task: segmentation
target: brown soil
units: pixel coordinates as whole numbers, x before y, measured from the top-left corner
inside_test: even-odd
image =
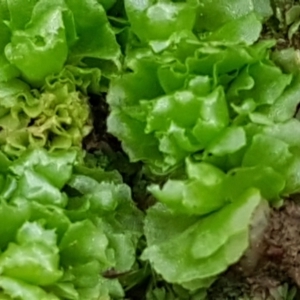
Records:
[[[260,249],[261,257],[254,271],[250,275],[247,270],[243,270],[240,263],[234,266],[218,279],[209,291],[209,295],[208,299],[213,300],[239,299],[284,300],[300,299],[295,296],[288,298],[287,292],[280,294],[280,288],[284,284],[288,284],[290,289],[293,286],[300,287],[300,204],[296,201],[287,200],[281,209],[272,209],[269,226],[265,234],[264,243]]]
[[[83,140],[83,149],[92,154],[97,161],[97,156],[100,161],[104,161],[106,163],[98,165],[107,170],[118,170],[122,176],[124,182],[130,186],[132,190],[132,196],[137,205],[141,210],[145,210],[154,203],[154,199],[147,190],[147,186],[149,185],[149,180],[142,171],[142,163],[130,163],[129,159],[122,149],[121,144],[116,138],[107,132],[107,128],[106,121],[109,114],[109,107],[105,100],[106,95],[90,95],[90,106],[93,119],[93,131]]]
[[[116,152],[121,151],[121,146],[119,141],[114,137],[107,132],[106,121],[109,111],[108,105],[105,100],[105,95],[90,95],[90,100],[89,98],[90,105],[93,121],[93,130],[90,135],[85,138],[83,142],[83,148],[89,152],[101,151],[105,152],[114,151]]]
[[[291,39],[289,39],[288,34],[290,26],[287,23],[286,17],[286,13],[292,6],[300,4],[300,0],[271,0],[273,8],[274,15],[270,19],[265,22],[263,26],[263,30],[261,35],[261,39],[272,39],[276,40],[276,44],[275,48],[279,50],[285,49],[291,47],[296,49],[300,49],[300,34],[299,30],[293,35]]]

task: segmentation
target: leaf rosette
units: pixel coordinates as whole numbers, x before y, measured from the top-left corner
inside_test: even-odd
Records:
[[[56,151],[53,155],[41,149],[28,152],[12,163],[7,161],[6,170],[0,174],[0,218],[7,226],[0,228],[0,278],[1,296],[5,299],[22,299],[26,300],[39,299],[78,299],[123,298],[124,292],[118,279],[108,279],[101,275],[113,268],[117,273],[129,272],[135,268],[136,252],[137,243],[142,233],[142,215],[131,200],[130,189],[124,184],[120,183],[120,177],[114,173],[107,173],[102,170],[90,170],[76,164],[77,155],[75,151]],[[98,181],[93,178],[106,178]],[[82,173],[91,173],[91,177]]]

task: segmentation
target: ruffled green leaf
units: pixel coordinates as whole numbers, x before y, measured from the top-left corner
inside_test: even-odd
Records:
[[[69,182],[68,185],[80,192],[84,197],[90,204],[90,209],[96,213],[98,212],[100,213],[103,211],[113,211],[117,208],[118,200],[113,192],[114,192],[114,185],[107,183],[102,183],[100,184],[96,181],[88,177],[80,175],[74,176]]]
[[[213,31],[230,22],[246,15],[250,13],[254,8],[252,0],[241,0],[243,1],[237,0],[231,1],[230,3],[226,3],[220,0],[215,1],[213,4],[208,0],[206,0],[201,2],[201,5],[199,5],[199,12],[197,22],[197,27],[202,30]],[[212,16],[218,16],[217,20]]]
[[[109,248],[113,262],[115,268],[120,272],[128,271],[133,265],[135,261],[135,251],[138,240],[142,234],[142,221],[143,217],[140,211],[134,205],[131,201],[131,197],[130,190],[126,186],[121,184],[117,185],[110,183],[102,182],[100,183],[92,179],[85,176],[77,176],[72,178],[68,185],[79,192],[84,196],[76,199],[78,204],[74,203],[74,206],[69,206],[70,211],[69,215],[71,219],[79,220],[83,220],[92,214],[95,217],[100,216],[102,221],[97,222],[107,236],[108,240],[107,249]]]
[[[105,299],[109,299],[110,295],[117,298],[121,298],[124,297],[124,293],[118,281],[116,280],[110,280],[100,277],[99,274],[101,271],[101,265],[96,261],[90,261],[92,262],[82,265],[78,265],[71,268],[66,272],[66,278],[71,276],[78,292],[79,298],[84,300],[101,298],[102,297]]]
[[[78,222],[71,225],[65,234],[60,243],[60,251],[63,262],[68,265],[70,264],[83,263],[96,259],[105,264],[107,263],[107,258],[105,252],[108,243],[107,239],[105,235],[100,228],[96,228],[89,220],[85,220],[87,221]],[[95,248],[98,251],[94,251]]]
[[[66,2],[73,15],[75,21],[76,31],[79,38],[72,48],[71,48],[69,60],[73,62],[75,61],[79,61],[85,58],[93,58],[107,60],[113,60],[116,64],[120,54],[119,46],[116,41],[114,32],[109,25],[105,11],[100,3],[95,0],[85,0],[80,2],[73,0],[67,0]]]
[[[35,85],[41,85],[46,76],[52,73],[58,72],[62,69],[68,54],[68,50],[62,12],[60,9],[49,10],[48,13],[42,15],[28,26],[25,31],[13,31],[11,43],[6,46],[5,53],[9,61],[19,69],[26,80]],[[56,60],[52,60],[54,56]]]
[[[263,198],[270,200],[279,200],[285,186],[285,181],[284,176],[273,169],[269,167],[256,166],[256,167],[234,169],[230,171],[223,182],[223,187],[224,195],[230,199],[235,199],[246,190],[249,188],[254,187],[260,190]]]
[[[154,164],[160,166],[161,162],[162,156],[158,149],[158,141],[154,138],[152,134],[148,134],[148,135],[144,133],[145,124],[127,116],[124,113],[115,111],[111,113],[107,121],[109,132],[119,138],[122,142],[122,146],[123,148],[129,156],[132,162],[142,160],[149,161]],[[137,145],[137,141],[139,141],[139,145]]]
[[[223,206],[225,202],[225,199],[223,195],[222,184],[225,174],[220,170],[211,165],[204,163],[200,163],[196,164],[187,160],[187,170],[189,178],[186,180],[168,180],[161,190],[158,186],[151,186],[149,189],[153,196],[176,213],[195,215],[204,215],[213,211]]]
[[[281,70],[277,66],[260,63],[250,66],[246,69],[243,72],[231,85],[229,93],[235,94],[238,97],[245,99],[252,99],[259,105],[273,104],[277,98],[281,96],[286,88],[292,81],[292,74],[283,74]]]
[[[49,300],[56,300],[60,299],[55,296],[56,295],[46,293],[45,291],[40,288],[36,286],[25,283],[21,281],[4,276],[0,276],[0,285],[6,295],[9,295],[11,298],[8,299],[21,299],[42,300],[40,299]]]
[[[0,135],[0,145],[3,151],[12,157],[17,157],[26,150],[34,148],[44,147],[52,151],[58,149],[67,149],[81,146],[82,139],[89,133],[91,129],[89,108],[86,97],[76,90],[75,82],[57,84],[54,86],[46,86],[45,91],[40,94],[35,91],[31,92],[29,87],[21,81],[14,80],[6,83],[1,83],[0,99],[2,99],[0,105],[0,125],[2,128]],[[72,77],[67,80],[71,81]]]
[[[127,63],[133,71],[113,81],[107,98],[112,111],[108,119],[108,131],[115,135],[122,143],[123,148],[133,162],[140,160],[144,161],[154,173],[167,173],[182,163],[186,156],[204,150],[205,154],[215,151],[218,156],[231,155],[246,146],[247,140],[242,129],[227,128],[230,123],[230,119],[236,117],[231,111],[231,107],[239,114],[245,116],[249,115],[256,122],[264,121],[265,112],[254,112],[261,105],[271,104],[287,90],[292,79],[291,75],[283,74],[279,68],[269,63],[261,63],[267,59],[266,51],[272,44],[265,42],[250,47],[244,46],[225,46],[213,45],[179,38],[174,44],[166,47],[159,57],[145,49],[129,53]],[[263,81],[268,76],[273,80]],[[272,89],[272,85],[276,85],[276,89]]]
[[[79,3],[71,0],[41,1],[30,0],[24,4],[19,1],[12,1],[8,0],[7,6],[0,10],[1,20],[6,20],[6,24],[1,23],[0,28],[1,35],[0,46],[0,62],[1,66],[0,79],[6,81],[21,74],[27,82],[35,86],[43,86],[46,77],[60,72],[67,62],[78,65],[85,61],[85,64],[102,69],[105,76],[111,76],[120,69],[120,48],[116,40],[115,34],[108,21],[105,9],[97,0],[84,0]],[[114,3],[104,3],[106,9]],[[22,8],[21,15],[19,8],[21,4]],[[97,88],[99,92],[99,82]]]
[[[59,266],[59,261],[58,248],[52,244],[50,248],[47,243],[39,242],[34,243],[27,241],[19,245],[14,244],[10,244],[5,252],[0,257],[2,274],[29,283],[43,286],[52,284],[58,280],[63,274],[58,268]]]
[[[291,119],[286,122],[273,124],[268,126],[263,126],[265,127],[261,128],[262,132],[263,133],[269,136],[280,140],[286,143],[291,147],[296,147],[300,145],[300,122],[296,118],[292,118],[294,119]]]
[[[280,140],[269,136],[263,135],[257,134],[259,135],[254,136],[250,147],[246,153],[243,160],[243,166],[250,167],[259,165],[260,166],[269,166],[278,171],[282,170],[285,166],[288,161],[293,155],[290,153],[288,144],[287,144]]]
[[[272,7],[270,2],[269,1],[259,0],[252,0],[254,7],[254,9],[261,17],[266,19],[272,15],[273,13]]]
[[[8,5],[7,1],[2,1],[0,4],[0,21],[1,19],[0,26],[0,82],[5,81],[7,81],[18,76],[19,72],[17,68],[11,65],[9,61],[7,59],[4,53],[5,46],[9,43],[10,39],[10,32],[9,27],[5,24],[4,20],[8,21],[9,17]],[[22,14],[24,11],[23,9]]]
[[[34,8],[38,1],[36,0],[31,0],[26,3],[26,5],[25,6],[23,2],[23,8],[20,12],[20,6],[22,5],[22,1],[19,0],[15,1],[8,0],[7,3],[8,8],[10,16],[10,21],[9,23],[11,28],[15,30],[20,30],[24,29],[27,24],[28,24],[31,18],[32,12]]]
[[[51,184],[60,189],[70,180],[72,173],[73,166],[76,160],[76,151],[61,151],[49,154],[45,150],[39,149],[34,151],[24,154],[21,158],[17,160],[10,166],[10,170],[16,175],[21,176],[26,170],[30,170],[32,169],[49,181]]]
[[[1,193],[0,214],[5,225],[0,232],[0,285],[3,289],[3,293],[8,295],[8,299],[49,299],[63,298],[76,300],[81,299],[91,300],[103,297],[124,298],[124,291],[118,279],[110,280],[103,277],[102,273],[113,268],[118,272],[129,272],[134,266],[136,262],[136,251],[139,239],[142,235],[142,225],[143,215],[135,206],[131,199],[130,189],[122,183],[117,184],[109,180],[111,174],[106,181],[104,171],[100,170],[100,176],[96,175],[96,170],[87,171],[88,167],[84,167],[85,175],[81,174],[79,165],[75,170],[74,165],[78,164],[76,152],[72,151],[61,151],[50,154],[44,150],[40,149],[33,151],[29,151],[19,159],[9,164],[0,176],[0,189]],[[90,172],[97,180],[89,177]],[[4,285],[1,278],[7,278]]]
[[[56,233],[58,238],[58,241],[60,241],[62,237],[68,228],[71,224],[71,222],[67,216],[66,215],[63,209],[59,207],[51,205],[44,205],[37,202],[32,202],[30,205],[31,212],[30,221],[43,220],[41,221],[45,223],[46,228],[49,229],[55,230]]]
[[[211,41],[219,41],[225,43],[244,43],[248,45],[252,44],[258,40],[262,29],[262,25],[260,20],[256,14],[256,13],[252,12],[235,20],[226,23],[207,37],[206,40]]]
[[[270,167],[275,171],[281,174],[285,182],[284,194],[295,193],[299,192],[300,185],[298,168],[299,162],[299,147],[295,145],[296,140],[293,140],[284,136],[284,131],[287,126],[286,124],[281,124],[281,126],[274,126],[274,131],[269,130],[272,128],[266,128],[267,135],[258,134],[253,137],[253,142],[245,154],[243,161],[243,166],[257,166]],[[282,132],[278,134],[278,127],[282,128]],[[257,153],[261,154],[257,158]]]
[[[22,225],[30,216],[30,211],[28,205],[21,204],[17,205],[10,205],[6,203],[3,199],[0,203],[0,216],[2,221],[5,226],[1,226],[0,233],[0,249],[2,250],[7,247],[8,243],[13,240],[18,230]]]
[[[222,156],[227,154],[231,154],[239,150],[247,144],[245,132],[243,128],[241,127],[228,127],[222,132],[214,139],[212,141],[207,148],[207,152],[214,155],[218,156]]]
[[[273,106],[271,106],[267,112],[266,112],[269,118],[270,118],[276,122],[283,122],[287,121],[292,118],[295,114],[299,103],[299,96],[300,76],[298,75],[294,77],[292,82],[284,92],[276,101]]]
[[[37,173],[28,170],[26,170],[19,180],[18,185],[18,192],[16,192],[15,197],[19,197],[24,198],[31,201],[36,201],[42,204],[55,205],[63,207],[67,204],[67,198],[65,194],[61,194],[59,190],[53,186]],[[43,185],[43,189],[39,188]]]
[[[149,244],[143,254],[143,259],[150,261],[156,271],[163,276],[163,278],[170,282],[182,284],[187,283],[193,280],[199,280],[199,286],[202,281],[217,275],[224,270],[231,264],[237,261],[248,246],[248,228],[255,209],[261,204],[261,198],[257,190],[249,190],[242,196],[233,202],[217,212],[197,221],[194,219],[193,223],[189,225],[184,221],[186,217],[183,217],[183,223],[178,220],[182,217],[177,216],[177,221],[174,227],[171,231],[177,233],[170,237],[162,236],[153,237],[152,233],[155,229],[165,227],[170,216],[172,221],[172,213],[168,212],[164,218],[155,217],[155,215],[160,215],[161,210],[160,206],[155,206],[149,210],[145,227],[146,236]],[[161,235],[168,234],[168,230],[160,231]],[[183,229],[181,224],[187,224]],[[151,224],[152,229],[148,226]]]
[[[167,40],[173,32],[184,31],[184,30],[191,31],[194,25],[195,11],[188,3],[180,2],[182,3],[174,3],[170,1],[154,3],[150,1],[145,1],[138,3],[132,0],[126,0],[125,3],[126,11],[133,30],[138,37],[143,41],[148,41]]]
[[[79,295],[72,284],[66,283],[58,283],[53,286],[51,286],[51,291],[61,299],[62,298],[73,300],[77,300],[79,299]]]

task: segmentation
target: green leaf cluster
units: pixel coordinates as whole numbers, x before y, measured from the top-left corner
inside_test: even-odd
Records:
[[[0,2],[0,151],[0,249],[0,299],[39,300],[43,299],[98,300],[121,299],[125,297],[124,289],[144,280],[153,269],[152,289],[147,292],[147,299],[205,299],[205,291],[219,275],[243,256],[254,239],[259,239],[268,215],[269,204],[278,204],[283,197],[300,192],[300,122],[297,110],[300,100],[300,77],[295,50],[288,50],[269,55],[275,41],[259,40],[264,21],[273,14],[270,2],[259,0],[185,0],[181,1],[163,0],[5,0]],[[168,177],[162,185],[150,184],[148,189],[157,202],[143,215],[132,202],[130,188],[123,183],[118,173],[89,168],[78,163],[84,154],[80,150],[83,138],[91,131],[91,116],[88,100],[89,95],[106,92],[110,113],[107,123],[108,131],[120,140],[131,162],[143,162],[145,173],[162,183],[161,174]],[[287,13],[292,36],[299,25],[299,6]],[[129,275],[120,279],[106,277],[108,273]],[[155,286],[155,276],[168,282],[163,286]]]
[[[40,1],[30,0],[25,3],[21,1],[6,0],[1,2],[0,9],[0,28],[1,36],[0,43],[1,71],[0,79],[6,81],[20,74],[29,84],[42,86],[47,76],[58,73],[62,70],[65,64],[71,64],[96,67],[108,61],[118,65],[120,51],[114,33],[108,21],[106,13],[100,1],[94,0],[75,1],[71,0]]]
[[[12,79],[7,82],[0,82],[0,124],[1,128],[0,137],[0,147],[2,151],[12,158],[19,157],[25,150],[43,147],[50,151],[74,148],[81,148],[82,139],[91,131],[91,119],[87,95],[79,90],[80,86],[88,85],[92,84],[92,80],[100,74],[95,70],[90,70],[84,71],[84,77],[79,79],[87,82],[78,82],[76,73],[83,73],[80,69],[73,67],[65,68],[55,79],[49,77],[42,90],[31,89],[30,86],[19,79]]]
[[[233,202],[220,210],[206,217],[200,218],[195,215],[186,214],[179,210],[175,212],[160,203],[149,209],[145,223],[145,233],[147,238],[148,246],[143,253],[142,258],[149,261],[157,272],[162,275],[165,280],[172,283],[177,284],[192,292],[197,291],[203,291],[212,284],[218,275],[227,269],[229,265],[236,263],[243,254],[249,245],[249,227],[255,214],[265,209],[259,191],[255,189],[249,189]]]
[[[107,80],[120,70],[121,51],[116,39],[116,34],[109,22],[106,10],[114,5],[114,1],[103,3],[97,0],[71,1],[67,0],[43,1],[33,0],[25,1],[5,0],[0,2],[0,143],[0,149],[12,158],[18,157],[27,149],[43,147],[51,151],[58,149],[81,148],[82,140],[91,130],[91,116],[88,104],[88,93],[98,94],[103,90],[107,90]]]
[[[76,152],[67,151],[50,154],[43,150],[35,150],[22,155],[20,159],[11,162],[7,161],[6,170],[1,173],[0,182],[0,216],[2,224],[0,231],[0,278],[1,296],[5,299],[54,299],[99,299],[122,298],[124,294],[122,287],[117,279],[106,279],[102,274],[109,270],[114,269],[117,273],[127,272],[135,267],[137,243],[142,233],[142,214],[137,209],[131,199],[130,190],[127,186],[121,183],[119,177],[113,174],[102,171],[90,171],[94,176],[84,175],[86,170],[80,166],[76,167]],[[97,174],[99,179],[102,175],[106,180],[96,180]]]
[[[249,227],[258,212],[264,219],[264,199],[277,204],[284,196],[300,192],[299,160],[300,148],[298,129],[300,124],[299,116],[295,115],[299,104],[299,72],[290,58],[295,59],[295,52],[289,51],[289,56],[280,54],[270,57],[270,51],[275,41],[259,40],[264,20],[273,13],[269,1],[238,0],[233,1],[144,1],[125,0],[125,7],[130,26],[126,42],[124,69],[122,76],[112,79],[107,100],[111,109],[107,129],[120,140],[124,149],[132,162],[143,161],[146,171],[158,176],[167,175],[169,179],[162,185],[152,185],[148,189],[159,202],[147,211],[144,229],[148,244],[142,256],[167,282],[178,285],[190,291],[203,291],[230,265],[238,261],[249,246]]]

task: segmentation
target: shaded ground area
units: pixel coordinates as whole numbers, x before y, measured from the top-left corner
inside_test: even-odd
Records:
[[[254,271],[248,274],[248,270],[243,269],[240,264],[235,265],[218,279],[209,291],[209,300],[243,299],[272,300],[285,300],[300,299],[300,295],[297,295],[297,291],[296,287],[300,287],[300,203],[299,198],[294,200],[288,200],[282,208],[272,210],[270,220],[269,227],[266,231],[263,244],[258,251],[260,251],[260,259]]]
[[[300,49],[300,33],[299,28],[300,14],[300,10],[298,6],[300,6],[300,0],[271,0],[274,15],[270,19],[265,22],[261,36],[262,39],[272,39],[276,40],[276,49],[280,50],[287,48],[292,47],[296,49]]]
[[[107,170],[118,170],[121,174],[125,183],[129,185],[132,189],[133,199],[137,204],[140,209],[145,210],[152,204],[154,200],[150,195],[146,189],[149,183],[149,179],[145,177],[142,171],[142,163],[130,163],[128,157],[124,152],[119,141],[113,136],[107,132],[106,120],[108,116],[109,112],[108,104],[105,101],[105,95],[90,95],[90,104],[93,120],[93,130],[89,136],[87,136],[83,142],[83,147],[90,155],[91,163],[99,167],[101,167]]]
[[[97,151],[101,151],[105,153],[112,151],[117,152],[121,151],[121,146],[119,141],[114,137],[108,133],[107,134],[106,120],[109,113],[108,105],[105,100],[105,95],[95,95],[91,94],[89,100],[92,114],[93,122],[93,130],[90,135],[85,138],[83,142],[83,148],[89,152],[93,153]]]

